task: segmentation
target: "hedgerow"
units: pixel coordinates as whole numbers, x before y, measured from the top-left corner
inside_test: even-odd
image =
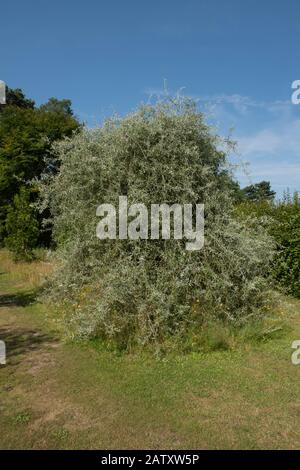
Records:
[[[278,288],[286,293],[294,296],[300,298],[300,200],[297,191],[291,197],[288,191],[282,198],[276,201],[246,202],[239,204],[236,208],[235,213],[239,219],[247,217],[258,221],[265,226],[274,241],[276,249],[274,257],[270,269],[270,274],[276,282]]]

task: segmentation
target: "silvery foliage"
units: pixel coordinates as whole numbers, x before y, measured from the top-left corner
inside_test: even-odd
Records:
[[[81,337],[99,336],[113,339],[127,345],[134,341],[144,344],[154,341],[158,343],[173,334],[180,334],[208,319],[217,318],[236,323],[243,322],[254,315],[261,314],[265,296],[265,283],[263,279],[272,256],[272,245],[264,230],[256,224],[244,224],[234,219],[232,212],[233,204],[228,182],[230,178],[226,152],[219,149],[222,142],[205,122],[203,114],[198,112],[194,103],[185,98],[140,107],[137,111],[123,118],[115,117],[107,120],[101,128],[85,130],[55,145],[56,154],[60,161],[60,172],[51,175],[51,161],[40,185],[44,207],[49,204],[52,212],[55,238],[57,242],[58,269],[51,283],[50,295],[53,299],[66,300],[73,303],[73,313],[68,319],[68,329]],[[96,209],[99,204],[110,203],[117,207],[119,195],[128,195],[128,204],[143,203],[148,207],[153,203],[205,203],[205,246],[201,251],[189,252],[184,249],[185,240],[100,240],[96,238]]]

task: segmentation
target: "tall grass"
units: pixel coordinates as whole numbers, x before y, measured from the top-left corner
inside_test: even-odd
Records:
[[[22,261],[18,262],[14,261],[8,250],[2,249],[0,252],[0,268],[3,274],[7,273],[12,281],[16,281],[21,286],[23,285],[27,288],[34,289],[40,286],[54,270],[54,264],[50,260],[42,259],[45,258],[45,254],[41,250],[38,254],[39,258],[31,262]]]

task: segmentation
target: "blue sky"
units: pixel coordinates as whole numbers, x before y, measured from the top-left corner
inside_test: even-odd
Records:
[[[14,0],[1,3],[0,55],[0,78],[13,87],[20,87],[39,104],[52,96],[71,99],[76,114],[90,125],[95,125],[114,112],[122,114],[132,110],[141,102],[149,100],[149,94],[161,92],[165,78],[171,93],[184,87],[184,93],[198,99],[200,108],[209,110],[212,120],[224,135],[233,127],[233,138],[238,142],[239,158],[250,163],[246,175],[238,174],[242,184],[268,179],[279,194],[288,186],[292,190],[300,190],[300,107],[291,103],[291,83],[300,77],[300,55],[299,40],[300,2],[296,0],[153,0],[149,1],[123,0],[98,1],[58,0]]]

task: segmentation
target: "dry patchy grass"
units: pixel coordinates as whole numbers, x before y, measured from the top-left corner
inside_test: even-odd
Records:
[[[20,288],[23,284],[27,289],[33,289],[39,286],[47,277],[47,276],[53,272],[54,266],[51,261],[43,260],[38,260],[30,262],[17,262],[13,261],[11,256],[7,250],[0,250],[0,263],[2,274],[9,276],[10,280],[16,283]]]
[[[281,335],[248,344],[247,348],[239,348],[237,344],[231,349],[205,353],[166,356],[158,360],[146,354],[119,354],[104,350],[99,343],[65,343],[50,331],[44,305],[20,301],[25,288],[34,288],[52,268],[41,263],[15,264],[10,261],[5,251],[0,256],[0,285],[0,337],[8,342],[8,364],[0,369],[0,428],[5,430],[0,437],[0,447],[6,449],[86,448],[127,449],[133,448],[172,449],[206,448],[210,449],[299,448],[300,436],[298,422],[300,411],[300,368],[291,364],[291,341],[300,338],[300,301],[282,297],[279,303],[276,318],[282,318],[290,326]],[[269,321],[272,329],[272,317]]]

